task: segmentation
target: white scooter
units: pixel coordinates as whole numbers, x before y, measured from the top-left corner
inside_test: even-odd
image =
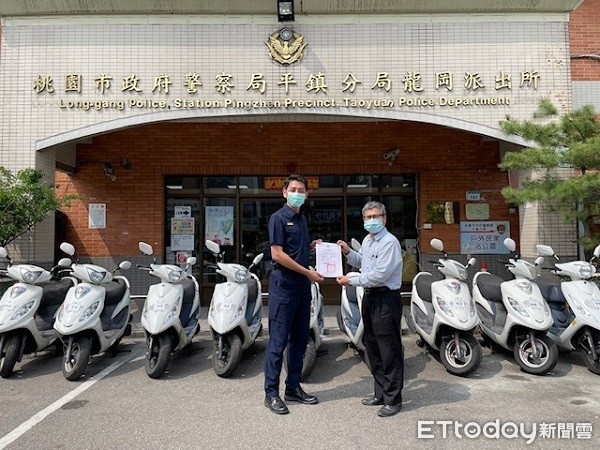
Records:
[[[341,305],[337,320],[338,327],[350,340],[350,345],[356,349],[363,357],[366,364],[369,365],[368,358],[365,353],[365,348],[363,340],[364,334],[364,327],[361,314],[364,289],[360,286],[343,286],[341,293]],[[361,245],[354,237],[351,241],[351,247],[356,251],[360,251]],[[358,272],[349,272],[347,276],[357,276]]]
[[[540,277],[536,281],[550,308],[553,320],[553,324],[547,335],[561,348],[565,350],[582,350],[587,368],[595,374],[600,374],[600,290],[598,286],[592,279],[597,268],[592,264],[594,259],[600,258],[600,245],[595,248],[592,259],[589,263],[584,261],[576,261],[560,264],[556,263],[553,273],[563,280],[559,282]],[[538,245],[537,249],[540,255],[557,258],[551,246]]]
[[[61,259],[58,265],[49,271],[41,267],[28,264],[22,264],[14,265],[5,248],[0,246],[0,258],[6,258],[10,262],[4,274],[16,281],[4,294],[0,302],[0,377],[5,378],[10,376],[16,363],[22,360],[23,355],[37,352],[58,343],[58,334],[53,328],[56,312],[64,300],[69,289],[77,283],[77,279],[66,277],[60,280],[52,279],[59,268],[70,267],[71,261],[67,258]]]
[[[466,265],[449,258],[440,239],[435,238],[430,241],[431,246],[442,253],[444,257],[432,262],[443,275],[444,279],[436,281],[430,272],[421,272],[413,279],[411,297],[411,314],[413,323],[420,338],[417,342],[420,347],[428,346],[439,351],[440,360],[449,373],[460,376],[466,376],[474,372],[480,365],[482,358],[482,348],[474,333],[479,321],[475,305],[466,282],[469,268],[475,264],[475,258],[471,258]]]
[[[558,361],[558,350],[556,344],[545,334],[552,324],[550,309],[535,282],[537,278],[537,268],[543,261],[543,257],[538,257],[533,264],[521,259],[517,253],[506,264],[509,271],[515,275],[515,279],[507,281],[487,272],[478,272],[473,279],[473,293],[484,341],[489,344],[493,342],[508,350],[513,350],[514,356],[521,369],[528,373],[542,375],[552,370]],[[516,248],[515,241],[508,237],[503,243],[512,253]]]
[[[250,270],[264,258],[262,253],[256,256],[251,265],[247,268],[239,264],[222,262],[223,257],[221,253],[219,244],[206,239],[206,246],[217,258],[217,264],[205,263],[210,266],[216,267],[216,272],[226,278],[225,282],[215,284],[208,315],[208,322],[214,344],[214,351],[212,357],[212,364],[216,374],[222,377],[228,377],[232,375],[239,365],[243,351],[250,347],[255,341],[262,329],[262,288],[259,278]]]
[[[192,339],[199,331],[200,302],[199,285],[195,277],[187,272],[196,262],[196,257],[187,257],[187,267],[183,269],[176,265],[162,264],[156,264],[155,259],[149,267],[137,266],[142,270],[148,270],[150,275],[160,278],[161,282],[150,286],[146,298],[142,312],[141,323],[145,331],[147,347],[145,366],[146,373],[152,378],[159,378],[165,371],[169,363],[172,352],[183,348],[191,343]],[[144,255],[153,255],[153,246],[140,241],[139,248]]]
[[[60,308],[54,326],[59,334],[64,346],[64,358],[62,371],[65,378],[72,381],[81,377],[84,373],[92,355],[115,349],[123,337],[131,334],[130,293],[130,284],[125,276],[115,276],[105,268],[92,264],[81,264],[76,262],[71,265],[71,274],[82,282],[69,289],[64,302]],[[76,251],[72,244],[62,243],[59,248],[72,257]],[[132,266],[129,261],[122,261],[115,270],[127,270]]]

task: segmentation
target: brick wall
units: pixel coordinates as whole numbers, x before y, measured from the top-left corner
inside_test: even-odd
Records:
[[[500,194],[500,189],[508,183],[506,174],[498,171],[499,151],[497,142],[485,142],[479,137],[443,127],[403,122],[353,122],[349,123],[163,124],[143,126],[96,137],[91,145],[79,145],[77,150],[78,172],[73,176],[57,173],[58,193],[76,192],[83,198],[64,210],[68,220],[67,239],[75,244],[80,256],[137,255],[137,242],[143,240],[155,244],[157,251],[163,253],[164,211],[163,176],[175,174],[199,175],[238,174],[283,175],[288,164],[295,164],[297,172],[304,174],[417,173],[419,182],[419,227],[426,221],[426,206],[428,201],[455,201],[460,203],[460,219],[465,220],[465,190],[479,189],[490,206],[490,220],[511,220],[512,235],[518,241],[518,218],[516,214],[508,215],[508,208]],[[457,252],[459,248],[459,223],[452,225],[433,225],[433,229],[421,231],[421,246],[423,251],[432,251],[425,243],[435,236],[445,239],[448,252]],[[87,207],[88,203],[107,203],[107,229],[88,229]],[[381,154],[396,147],[400,148],[400,154],[391,167]],[[103,161],[111,162],[116,171],[116,182],[105,176],[102,166]],[[124,157],[133,164],[133,170],[125,170],[119,164]]]
[[[569,26],[571,54],[591,54],[600,55],[600,0],[586,0],[571,14]],[[586,58],[578,59],[571,60],[572,81],[600,81],[600,60]]]

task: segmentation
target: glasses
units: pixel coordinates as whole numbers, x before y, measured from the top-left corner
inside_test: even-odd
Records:
[[[372,214],[374,215],[363,216],[363,220],[367,220],[376,219],[380,218],[384,216],[384,214]]]

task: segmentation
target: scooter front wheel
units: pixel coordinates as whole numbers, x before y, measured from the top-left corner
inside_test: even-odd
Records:
[[[554,368],[558,361],[558,349],[555,343],[545,335],[535,334],[535,348],[538,354],[537,357],[534,353],[534,347],[530,336],[523,338],[517,339],[513,348],[515,358],[521,369],[525,372],[536,375],[544,375]]]
[[[474,372],[480,365],[482,358],[482,351],[481,346],[477,339],[470,333],[461,333],[456,340],[454,336],[450,336],[444,339],[440,347],[440,358],[442,363],[448,372],[454,375],[461,376],[466,376]]]
[[[315,341],[311,335],[308,342],[304,357],[303,362],[301,377],[301,381],[305,381],[309,377],[313,370],[315,366],[317,357],[317,351]]]
[[[6,337],[6,339],[3,350],[3,354],[0,360],[0,376],[3,378],[8,378],[12,373],[15,365],[19,358],[20,350],[22,345],[22,341],[25,337],[24,335],[18,333],[12,334]]]
[[[231,376],[237,368],[241,360],[242,352],[242,342],[240,337],[235,333],[231,333],[221,336],[222,342],[222,348],[219,350],[218,340],[215,340],[214,349],[212,357],[212,363],[215,373],[219,376],[225,378]]]
[[[173,339],[167,332],[156,336],[152,339],[148,339],[148,346],[145,363],[145,368],[147,375],[151,378],[156,379],[163,375],[169,363],[171,354],[173,350]]]
[[[582,336],[580,342],[580,346],[583,353],[586,365],[589,371],[593,372],[592,373],[600,375],[600,359],[598,358],[594,359],[590,345],[590,341],[585,337],[587,336]],[[600,333],[594,332],[591,335],[591,341],[595,348],[596,355],[600,355]]]
[[[80,336],[73,339],[70,357],[64,360],[62,370],[64,376],[68,381],[73,381],[79,378],[84,374],[91,357],[91,339],[87,336]]]

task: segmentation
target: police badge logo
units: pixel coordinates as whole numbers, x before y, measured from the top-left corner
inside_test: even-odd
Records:
[[[287,28],[283,28],[269,36],[269,41],[265,43],[269,49],[269,54],[270,58],[283,65],[287,65],[292,64],[302,59],[304,50],[307,44],[303,42],[303,36]]]

